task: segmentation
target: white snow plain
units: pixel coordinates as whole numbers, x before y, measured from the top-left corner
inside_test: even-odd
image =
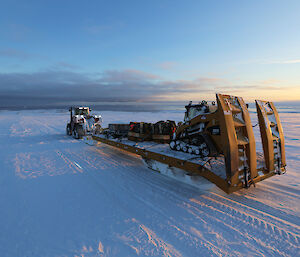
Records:
[[[0,116],[0,256],[18,257],[23,256],[262,256],[300,256],[300,113],[286,113],[281,115],[286,140],[287,170],[286,175],[276,176],[259,183],[254,187],[228,195],[211,184],[203,183],[204,187],[195,187],[155,172],[147,168],[139,157],[102,144],[93,146],[65,135],[65,126],[69,117],[67,112],[51,111],[1,111]],[[110,112],[106,111],[101,114],[106,125],[113,122],[144,121],[152,122],[164,119],[182,120],[183,115],[181,111],[148,113]]]

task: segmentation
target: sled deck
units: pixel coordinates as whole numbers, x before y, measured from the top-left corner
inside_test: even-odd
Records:
[[[162,144],[154,142],[135,142],[131,141],[126,138],[121,139],[108,139],[102,135],[94,135],[93,139],[99,142],[139,155],[146,160],[154,160],[161,163],[169,165],[169,167],[173,167],[181,169],[187,172],[187,175],[194,176],[201,176],[213,183],[228,194],[245,187],[243,182],[233,185],[227,182],[226,174],[224,174],[225,166],[224,158],[220,157],[212,158],[204,158],[196,157],[188,153],[178,152],[172,151],[167,144]],[[270,173],[262,174],[263,168],[257,169],[261,171],[260,175],[253,179],[254,183],[258,182],[276,174],[274,173]],[[258,166],[262,167],[264,161],[262,155],[259,155],[257,160]]]
[[[186,107],[184,122],[170,126],[171,122],[160,122],[166,129],[167,133],[172,132],[168,138],[169,144],[158,141],[152,136],[160,133],[154,128],[155,124],[147,123],[130,123],[128,132],[121,137],[113,130],[97,135],[93,135],[93,139],[108,145],[139,155],[144,159],[146,164],[153,161],[165,164],[169,169],[176,168],[185,171],[187,176],[201,176],[213,183],[228,194],[243,188],[247,188],[256,183],[277,174],[281,174],[285,172],[286,165],[283,133],[277,110],[272,102],[256,100],[257,113],[263,149],[263,153],[257,153],[255,139],[247,105],[241,97],[221,94],[216,94],[216,103],[209,104],[205,101],[194,105],[190,102]]]

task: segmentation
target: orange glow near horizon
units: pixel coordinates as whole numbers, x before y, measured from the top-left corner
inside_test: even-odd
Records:
[[[285,89],[272,89],[268,90],[264,89],[244,89],[242,88],[237,90],[236,88],[231,90],[230,89],[217,91],[215,92],[219,93],[240,96],[246,101],[253,101],[257,99],[266,100],[277,102],[292,101],[300,101],[300,88],[293,87],[293,88],[290,87]],[[204,100],[211,101],[215,101],[215,93],[200,92],[193,93],[172,94],[165,96],[160,96],[158,100],[171,101],[190,101],[188,100],[199,101]]]

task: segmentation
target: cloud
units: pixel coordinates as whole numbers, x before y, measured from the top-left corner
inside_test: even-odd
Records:
[[[282,61],[281,63],[287,64],[291,64],[300,63],[300,59],[294,59],[296,60],[292,60]]]
[[[192,100],[198,100],[212,98],[216,92],[238,95],[246,97],[250,95],[256,95],[260,92],[266,92],[270,91],[279,93],[287,89],[287,87],[283,87],[281,83],[273,79],[258,81],[254,83],[248,82],[236,84],[221,78],[205,77],[200,77],[190,80],[167,80],[157,75],[139,70],[132,69],[120,70],[109,70],[99,73],[82,73],[70,69],[68,63],[57,63],[57,67],[69,67],[65,69],[52,69],[44,71],[31,73],[0,73],[0,107],[32,105],[46,106],[69,105],[79,103],[83,103],[87,104],[92,103],[102,104],[106,103],[112,106],[122,103],[134,103],[163,101]],[[290,90],[294,87],[288,87]]]
[[[175,101],[177,94],[207,92],[212,92],[215,86],[223,80],[211,78],[199,78],[191,81],[185,80],[171,81],[167,81],[156,75],[138,70],[129,69],[125,70],[110,70],[96,74],[89,74],[71,71],[72,70],[53,70],[31,73],[0,73],[0,97],[3,104],[8,104],[8,100],[12,104],[20,104],[20,98],[23,105],[27,101],[30,105],[33,100],[42,104],[52,104],[56,102],[66,102],[85,101],[89,102],[102,101],[110,101],[114,102],[119,101],[125,102],[130,101],[136,102],[173,97]]]
[[[63,70],[67,69],[68,70],[75,70],[80,68],[80,66],[66,62],[62,61],[60,62],[58,62],[54,64],[51,68],[53,68],[55,70]]]
[[[269,80],[264,80],[260,83],[262,84],[267,85],[272,85],[282,83],[282,81],[281,80],[273,79],[267,79]]]
[[[157,65],[160,69],[167,70],[171,70],[175,68],[178,64],[175,62],[170,61],[167,61],[160,63]]]
[[[23,51],[18,50],[10,48],[6,48],[8,49],[0,49],[0,57],[13,58],[25,60],[23,59],[27,59],[31,57],[31,55]]]
[[[255,59],[251,60],[246,60],[238,63],[241,64],[264,64],[262,65],[269,64],[295,64],[300,63],[300,59],[283,60],[279,60],[259,59]]]
[[[115,83],[134,82],[139,82],[155,80],[160,79],[160,77],[153,74],[137,70],[131,69],[121,70],[123,71],[115,70],[109,70],[102,73],[101,72],[102,77],[99,81],[107,83],[112,83],[117,82]]]
[[[270,64],[296,64],[300,63],[300,59],[294,59],[292,60],[288,60],[274,61],[270,61],[266,63]]]
[[[300,63],[300,59],[296,59],[294,60],[290,60],[278,62],[278,63],[287,64],[293,64]]]

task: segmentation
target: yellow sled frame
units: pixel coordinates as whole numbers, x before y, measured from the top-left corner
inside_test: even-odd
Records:
[[[216,185],[225,192],[229,194],[243,188],[247,188],[251,185],[277,174],[281,174],[285,172],[286,165],[283,133],[277,110],[272,102],[262,101],[256,101],[256,106],[262,141],[265,161],[265,166],[260,168],[256,167],[256,153],[255,140],[249,113],[247,107],[242,98],[228,95],[217,94],[218,111],[214,114],[218,116],[221,132],[221,144],[224,156],[226,171],[226,179],[224,179],[214,173],[207,167],[188,160],[184,160],[119,142],[102,137],[97,136],[93,136],[93,139],[106,144],[141,156],[142,158],[154,160],[186,171],[188,175],[197,175],[205,178]]]

